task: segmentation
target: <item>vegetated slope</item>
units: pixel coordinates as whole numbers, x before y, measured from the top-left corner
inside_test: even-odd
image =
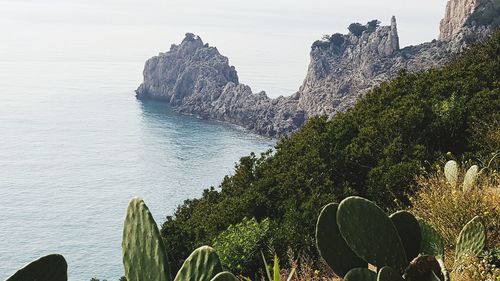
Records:
[[[314,244],[314,226],[320,209],[324,204],[340,200],[349,195],[361,195],[388,209],[408,204],[407,195],[413,193],[415,176],[423,172],[422,167],[429,169],[447,152],[464,157],[488,155],[491,146],[486,139],[475,136],[476,123],[492,123],[500,118],[500,32],[496,32],[490,40],[465,52],[445,67],[415,74],[402,72],[393,81],[382,84],[370,92],[351,109],[329,120],[325,117],[312,118],[306,125],[290,137],[279,142],[274,153],[268,153],[260,157],[253,155],[242,157],[233,174],[224,178],[220,191],[213,188],[204,192],[201,199],[186,200],[178,209],[173,217],[168,217],[162,228],[169,254],[178,267],[191,250],[202,244],[210,244],[213,238],[231,224],[240,222],[244,217],[269,218],[272,226],[270,245],[282,256],[288,247],[301,254],[316,255]]]

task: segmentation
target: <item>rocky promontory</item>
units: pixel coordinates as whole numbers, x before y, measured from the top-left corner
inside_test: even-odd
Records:
[[[287,97],[269,98],[265,92],[253,93],[249,86],[239,83],[237,73],[234,67],[229,65],[228,59],[219,53],[217,48],[205,44],[199,36],[187,33],[180,45],[172,45],[169,51],[149,59],[146,63],[144,71],[144,81],[136,91],[137,98],[163,100],[169,103],[179,112],[229,122],[240,126],[262,135],[275,137],[288,134],[301,127],[309,117],[320,115],[332,116],[336,113],[352,107],[357,100],[375,86],[394,77],[400,70],[417,71],[440,66],[469,44],[486,37],[492,32],[493,27],[472,22],[468,19],[483,6],[475,0],[450,0],[440,27],[441,33],[439,40],[405,48],[400,48],[396,20],[393,16],[390,26],[380,26],[380,22],[373,20],[364,25],[356,23],[349,26],[349,33],[344,35],[338,33],[313,43],[310,55],[311,59],[306,77],[298,91]]]

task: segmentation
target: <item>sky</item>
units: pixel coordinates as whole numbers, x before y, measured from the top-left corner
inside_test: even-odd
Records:
[[[388,25],[393,14],[397,18],[401,46],[413,45],[437,38],[440,20],[444,14],[446,0],[428,0],[412,1],[390,0],[373,1],[359,0],[310,0],[306,1],[284,0],[130,0],[0,0],[0,60],[50,60],[59,59],[130,60],[138,64],[138,70],[131,79],[141,80],[141,69],[146,59],[160,52],[167,51],[172,43],[179,43],[186,32],[192,32],[201,36],[204,41],[216,46],[236,67],[243,82],[256,86],[256,90],[271,90],[271,97],[296,90],[305,76],[309,59],[310,45],[324,34],[345,33],[349,24],[353,22],[365,23],[373,19],[378,19]]]

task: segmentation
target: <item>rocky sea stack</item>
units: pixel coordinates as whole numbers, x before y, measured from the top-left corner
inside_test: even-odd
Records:
[[[286,97],[269,98],[265,92],[253,93],[249,86],[239,83],[237,73],[234,67],[229,65],[228,58],[220,54],[216,48],[203,43],[202,39],[188,32],[180,45],[172,45],[169,51],[149,59],[146,63],[144,71],[144,81],[136,91],[137,98],[163,100],[169,103],[179,112],[232,123],[262,135],[274,137],[289,134],[302,126],[308,118],[318,115],[332,116],[351,107],[362,96],[375,86],[394,77],[400,70],[417,71],[441,66],[471,43],[486,38],[498,25],[499,11],[494,10],[492,15],[491,7],[498,7],[498,0],[449,0],[445,15],[441,23],[439,40],[408,47],[400,48],[396,20],[393,16],[390,26],[380,26],[380,22],[376,20],[369,22],[365,25],[354,23],[349,26],[349,33],[345,35],[337,33],[312,43],[310,55],[311,59],[306,77],[298,91]]]

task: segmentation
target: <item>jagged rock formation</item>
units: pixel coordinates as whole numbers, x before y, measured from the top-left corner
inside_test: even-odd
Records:
[[[447,2],[445,17],[441,20],[440,27],[440,31],[439,40],[448,41],[452,40],[454,36],[459,33],[469,17],[474,11],[478,3],[477,0],[451,0]]]
[[[449,0],[446,15],[441,24],[440,40],[400,49],[396,20],[392,17],[390,26],[380,26],[378,21],[372,21],[365,25],[353,24],[349,27],[350,32],[346,35],[336,34],[315,42],[311,48],[311,60],[305,80],[297,92],[290,96],[270,99],[265,92],[253,93],[250,87],[239,83],[235,68],[228,63],[228,59],[220,54],[216,48],[203,43],[200,38],[188,32],[180,45],[172,45],[169,52],[160,54],[148,60],[144,70],[144,81],[136,91],[138,99],[148,98],[166,100],[179,112],[233,123],[260,134],[268,136],[278,136],[287,134],[299,128],[310,116],[323,115],[332,116],[353,106],[357,99],[362,96],[375,86],[394,77],[400,70],[417,71],[440,66],[470,43],[485,37],[492,31],[488,26],[463,25],[478,6],[475,0]]]

